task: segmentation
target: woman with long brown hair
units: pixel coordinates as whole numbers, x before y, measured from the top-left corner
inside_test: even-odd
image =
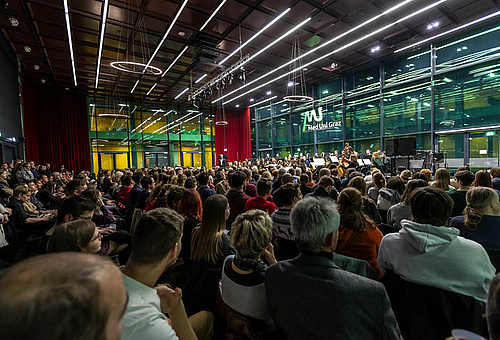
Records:
[[[340,192],[338,200],[338,209],[340,216],[339,236],[337,246],[335,252],[344,255],[367,261],[377,272],[380,277],[381,273],[377,264],[377,256],[380,243],[383,237],[382,233],[366,215],[362,212],[362,196],[359,190],[352,188],[346,188]]]
[[[204,211],[209,213],[203,213],[201,224],[194,229],[192,233],[191,244],[191,257],[193,261],[214,264],[221,264],[227,255],[235,254],[235,250],[231,245],[230,239],[224,232],[226,228],[226,221],[229,216],[230,210],[228,201],[226,197],[222,195],[217,194],[211,196],[206,199],[203,205]]]
[[[185,219],[183,229],[183,233],[181,241],[182,245],[181,251],[179,257],[183,258],[185,261],[189,261],[191,252],[190,250],[191,242],[191,237],[193,229],[199,225],[201,221],[202,213],[202,204],[200,196],[198,192],[194,189],[187,189],[182,196],[180,200],[177,208],[177,212],[182,215]]]
[[[436,171],[435,176],[435,181],[431,183],[431,186],[442,189],[442,190],[447,191],[452,189],[451,185],[450,187],[451,177],[449,171],[445,168],[440,168]]]

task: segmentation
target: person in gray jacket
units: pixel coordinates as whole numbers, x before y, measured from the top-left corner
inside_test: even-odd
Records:
[[[280,332],[288,339],[401,339],[400,331],[384,287],[381,283],[343,270],[335,264],[334,260],[340,219],[335,203],[329,199],[309,197],[298,202],[292,210],[291,217],[292,228],[301,254],[296,258],[271,265],[266,272],[266,291],[269,310]]]

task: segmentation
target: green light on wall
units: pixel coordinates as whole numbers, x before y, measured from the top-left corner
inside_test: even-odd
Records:
[[[442,80],[448,83],[453,82],[453,80],[446,77]]]
[[[489,136],[494,136],[495,134],[495,132],[491,131],[487,132],[486,131],[486,136],[491,137]]]
[[[322,94],[327,94],[330,92],[328,91],[330,90],[326,89],[322,91]]]
[[[493,72],[490,72],[489,75],[489,77],[493,77],[492,78],[496,76]]]

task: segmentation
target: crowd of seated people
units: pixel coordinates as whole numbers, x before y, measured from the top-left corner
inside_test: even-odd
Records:
[[[413,171],[405,170],[391,177],[376,166],[363,173],[354,168],[348,168],[342,178],[332,166],[315,169],[283,163],[276,166],[243,162],[228,163],[211,169],[174,167],[73,172],[62,167],[53,173],[49,164],[35,166],[33,162],[16,162],[0,168],[0,264],[7,269],[0,276],[0,336],[13,331],[19,316],[13,310],[23,311],[29,302],[55,314],[94,310],[96,315],[63,315],[62,320],[89,324],[88,332],[106,332],[106,339],[120,339],[119,321],[122,339],[219,339],[230,338],[253,339],[399,339],[446,338],[456,328],[463,328],[486,337],[500,333],[497,307],[499,280],[495,275],[500,270],[500,233],[496,230],[500,219],[500,168],[472,172],[466,165],[451,173],[448,169]],[[63,325],[53,326],[46,316],[30,316],[32,325],[24,330],[24,339],[43,339],[42,333],[49,339],[71,338]],[[59,297],[46,304],[52,294],[65,293],[65,285],[80,278],[89,282],[89,295]],[[103,287],[107,274],[115,289],[112,295]],[[99,309],[106,305],[120,309],[119,314]],[[114,319],[95,325],[107,313],[113,314]],[[33,294],[8,295],[22,288]],[[77,308],[65,310],[69,301],[75,301]],[[85,289],[85,284],[74,284],[78,293]],[[38,286],[55,292],[36,293]],[[114,301],[99,298],[103,293],[113,297]],[[103,268],[81,268],[95,263]],[[39,265],[47,265],[47,271],[42,273]],[[427,315],[418,322],[419,312]]]

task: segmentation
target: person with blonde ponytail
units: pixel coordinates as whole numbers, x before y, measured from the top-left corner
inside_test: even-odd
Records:
[[[500,251],[500,206],[499,197],[497,193],[494,189],[486,187],[475,187],[468,191],[466,197],[467,204],[464,210],[464,215],[455,217],[450,221],[450,226],[460,230],[460,235],[466,238],[474,241],[480,244],[487,250],[496,251]]]
[[[348,187],[340,192],[337,204],[340,215],[339,237],[335,252],[339,254],[367,261],[377,272],[380,277],[381,273],[377,264],[377,258],[379,246],[383,237],[382,233],[366,215],[362,212],[362,205],[363,199],[360,191],[352,187]]]

